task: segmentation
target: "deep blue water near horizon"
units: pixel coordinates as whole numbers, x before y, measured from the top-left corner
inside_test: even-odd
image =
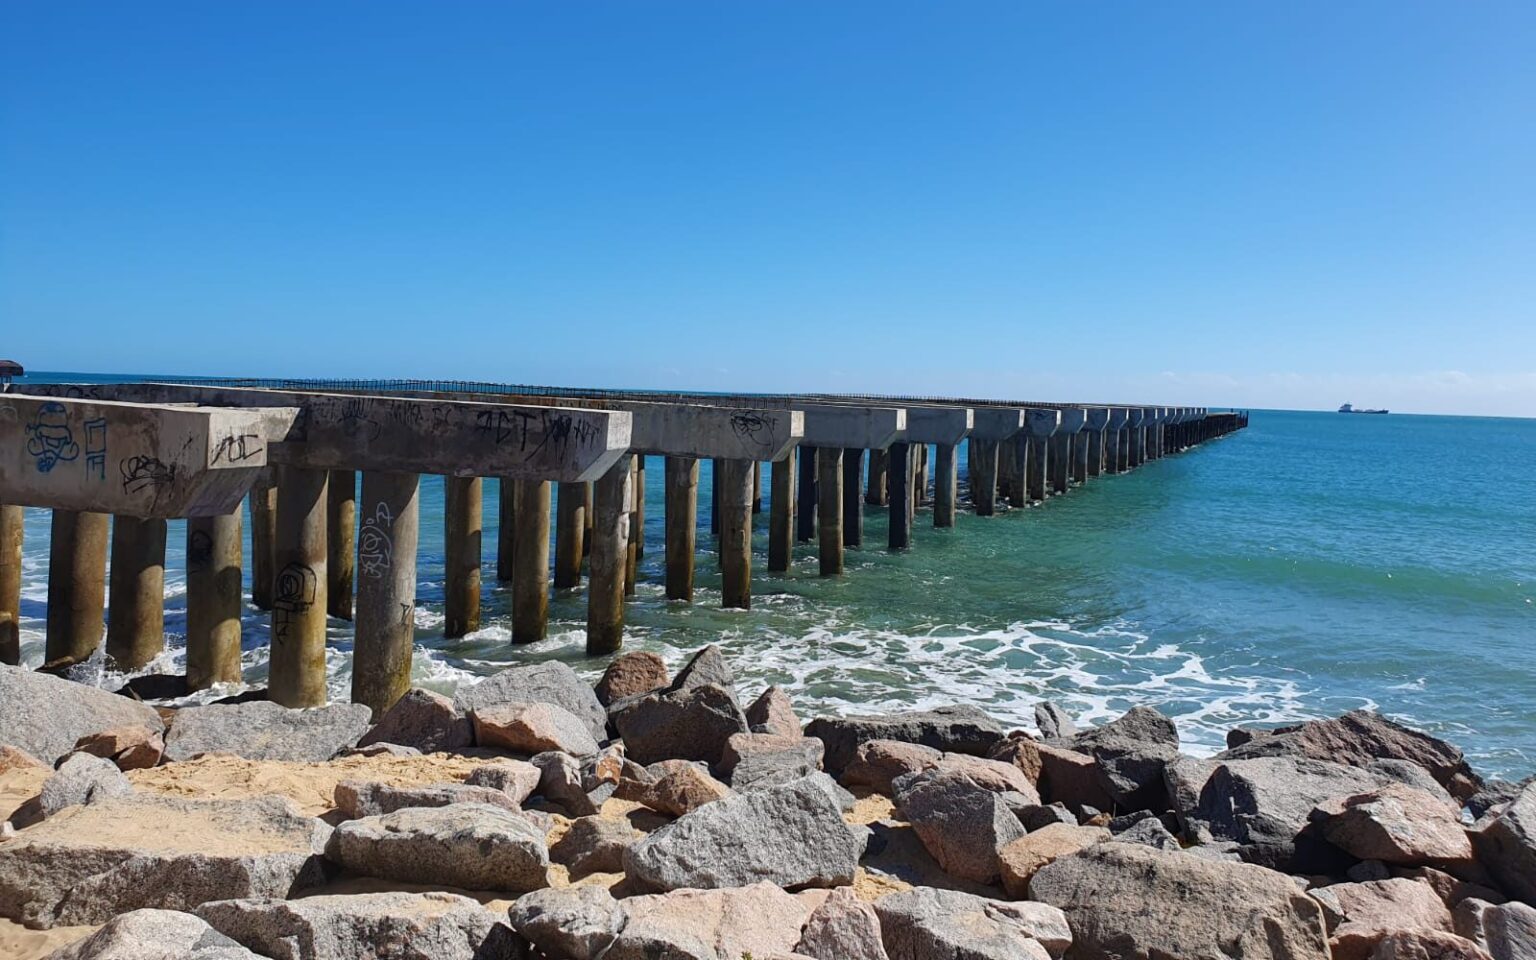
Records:
[[[706,497],[701,497],[697,596],[693,606],[667,602],[662,591],[661,459],[648,461],[647,544],[638,596],[628,607],[627,648],[656,650],[675,667],[704,642],[722,643],[747,690],[784,683],[806,717],[822,709],[867,710],[973,702],[1008,723],[1031,728],[1034,702],[1055,698],[1092,723],[1144,702],[1176,718],[1186,749],[1202,754],[1221,749],[1225,728],[1242,722],[1277,723],[1371,706],[1459,743],[1483,773],[1525,777],[1536,764],[1536,420],[1254,411],[1249,429],[1121,476],[1103,478],[1038,507],[981,518],[963,512],[954,530],[934,530],[929,510],[920,511],[911,552],[886,553],[884,509],[865,508],[865,549],[849,552],[847,576],[819,578],[814,544],[800,545],[788,576],[766,574],[766,513],[757,526],[752,611],[721,611]],[[484,627],[462,641],[442,638],[442,484],[440,478],[423,478],[416,681],[441,690],[516,662],[558,657],[594,679],[606,661],[584,657],[584,591],[559,592],[551,604],[551,636],[540,643],[515,648],[509,641],[510,594],[494,582],[496,483],[486,481]],[[49,517],[44,510],[27,511],[23,614],[24,660],[41,662]],[[182,523],[172,521],[167,562],[167,653],[145,672],[181,670],[185,621]],[[249,607],[245,621],[245,681],[260,685],[266,674],[267,615]],[[346,697],[350,680],[351,624],[332,620],[329,665],[333,696]],[[39,373],[28,380],[113,381],[123,377]]]

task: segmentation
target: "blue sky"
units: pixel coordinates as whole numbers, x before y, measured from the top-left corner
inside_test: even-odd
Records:
[[[188,373],[466,377],[528,382],[756,390],[866,390],[1211,405],[1332,407],[1343,401],[1415,411],[1536,415],[1536,3],[581,3],[64,3],[15,0],[0,7],[0,352],[38,369]]]

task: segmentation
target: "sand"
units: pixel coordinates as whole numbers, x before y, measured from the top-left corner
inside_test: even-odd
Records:
[[[0,917],[0,958],[7,960],[42,960],[55,951],[89,935],[99,928],[92,926],[58,927],[44,931],[31,930]]]

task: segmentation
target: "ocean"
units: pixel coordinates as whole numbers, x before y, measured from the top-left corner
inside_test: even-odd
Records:
[[[1454,741],[1484,774],[1522,778],[1536,766],[1536,420],[1255,411],[1248,429],[1120,476],[1104,477],[1039,506],[982,518],[962,512],[954,529],[935,530],[928,509],[919,512],[910,552],[888,553],[884,508],[865,507],[865,548],[849,551],[845,576],[819,578],[815,544],[798,545],[788,575],[766,574],[766,508],[756,527],[752,610],[721,610],[706,495],[701,497],[696,601],[688,606],[664,598],[662,460],[647,462],[646,545],[637,596],[627,609],[626,649],[654,650],[675,667],[706,642],[723,646],[746,693],[777,683],[789,689],[804,719],[823,711],[862,712],[972,702],[1007,723],[1032,729],[1035,702],[1057,700],[1089,723],[1107,720],[1136,704],[1154,705],[1176,719],[1186,751],[1218,752],[1230,725],[1286,723],[1368,706]],[[606,662],[584,656],[584,591],[559,592],[552,601],[550,637],[525,647],[510,644],[510,591],[494,581],[497,482],[486,480],[484,627],[463,640],[443,638],[442,478],[423,480],[415,683],[444,692],[509,665],[558,657],[595,680]],[[43,658],[49,514],[28,509],[24,553],[23,660],[35,667]],[[184,523],[171,522],[166,575],[167,651],[145,673],[182,671],[185,627]],[[249,606],[243,623],[245,683],[262,685],[267,671],[268,615]],[[350,623],[331,621],[328,667],[332,696],[348,696],[352,640]],[[126,378],[44,373],[28,381]]]

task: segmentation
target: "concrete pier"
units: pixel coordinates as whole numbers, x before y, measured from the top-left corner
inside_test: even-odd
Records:
[[[646,457],[642,453],[635,458],[634,496],[636,537],[635,554],[637,559],[643,559],[645,552],[645,540],[644,536],[645,524],[646,474]]]
[[[721,520],[720,551],[722,582],[722,607],[748,609],[751,605],[751,537],[752,521],[751,498],[751,461],[736,459],[716,461],[721,480]]]
[[[1146,410],[1142,408],[1130,408],[1127,424],[1128,431],[1127,464],[1128,469],[1140,466],[1143,460],[1145,440],[1145,428]]]
[[[55,509],[52,515],[46,636],[46,662],[61,661],[82,662],[96,651],[103,638],[107,551],[110,519],[106,514]]]
[[[799,453],[797,496],[798,503],[796,525],[796,541],[808,544],[816,539],[817,473],[817,448],[802,446]]]
[[[584,542],[587,529],[587,504],[590,486],[585,483],[559,483],[556,488],[556,556],[554,570],[554,585],[556,589],[571,589],[580,585],[582,561],[585,551]]]
[[[15,665],[20,664],[20,592],[22,577],[22,553],[24,538],[24,509],[18,506],[0,505],[0,664]]]
[[[1015,507],[1024,505],[1027,500],[1024,465],[1028,450],[1028,435],[1021,433],[1007,438],[999,442],[997,450],[996,481],[996,497]]]
[[[483,483],[480,477],[445,477],[445,638],[457,638],[479,629],[481,620],[483,505]]]
[[[889,504],[888,547],[893,550],[908,549],[911,545],[912,505],[911,485],[913,474],[911,447],[905,442],[892,443],[889,449],[888,474]]]
[[[822,448],[817,450],[817,486],[819,571],[822,576],[840,576],[844,569],[843,504],[843,465],[844,451],[840,448]]]
[[[515,515],[512,642],[529,643],[544,639],[547,634],[549,592],[550,588],[549,561],[551,486],[549,481],[525,479],[514,481]]]
[[[928,502],[929,463],[929,452],[927,443],[918,443],[914,449],[914,459],[915,477],[913,495],[914,509],[920,508]]]
[[[242,552],[242,511],[238,508],[222,516],[189,518],[186,523],[186,572],[187,580],[186,677],[189,690],[201,690],[217,684],[239,682],[241,678]]]
[[[419,540],[419,474],[365,470],[362,477],[356,603],[356,641],[354,645],[352,699],[373,709],[375,718],[394,704],[411,686],[416,602],[417,551]]]
[[[590,656],[615,652],[622,647],[624,618],[624,567],[629,531],[629,515],[632,503],[631,466],[627,459],[619,459],[593,486],[593,518],[588,597],[587,651]]]
[[[1067,492],[1072,481],[1075,458],[1075,449],[1079,435],[1086,424],[1087,408],[1075,407],[1064,407],[1059,410],[1059,424],[1052,438],[1050,478],[1052,493],[1063,494]]]
[[[276,515],[277,489],[274,467],[269,467],[252,488],[248,497],[251,517],[252,562],[252,578],[251,597],[253,605],[262,610],[271,610],[276,570]]]
[[[640,457],[630,455],[631,483],[631,502],[628,516],[629,524],[629,533],[626,544],[624,570],[624,593],[626,597],[634,597],[637,592],[637,584],[640,542],[643,535],[640,519],[641,511],[640,498],[643,494],[640,485],[643,480],[643,473],[639,465]]]
[[[796,498],[795,491],[795,476],[799,450],[792,448],[781,457],[771,462],[768,572],[783,573],[790,570],[795,533]]]
[[[867,478],[867,488],[865,494],[865,503],[874,506],[886,506],[888,502],[887,477],[888,461],[888,451],[881,449],[869,450],[869,466]]]
[[[498,479],[497,510],[497,531],[496,578],[498,582],[510,582],[514,579],[515,561],[515,547],[516,481],[511,478],[503,477]]]
[[[693,601],[697,518],[697,496],[699,480],[699,462],[694,457],[669,456],[664,459],[664,497],[666,596],[668,600]],[[773,500],[777,506],[777,492]]]
[[[1111,408],[1105,434],[1104,461],[1104,469],[1106,473],[1117,474],[1125,471],[1125,459],[1122,452],[1128,450],[1128,440],[1126,436],[1126,426],[1129,416],[1129,411],[1122,407]]]
[[[269,681],[270,700],[288,707],[308,707],[327,703],[326,674],[327,508],[328,474],[325,470],[283,466],[278,473],[277,529]]]
[[[752,463],[752,511],[754,515],[763,513],[762,463],[755,460]]]
[[[979,516],[993,516],[995,511],[998,465],[998,441],[972,436],[969,441],[968,452],[968,479],[970,495],[975,513]]]
[[[842,517],[843,543],[845,547],[858,548],[862,546],[864,525],[863,521],[862,500],[864,450],[860,448],[848,448],[842,451]]]
[[[164,573],[167,527],[165,519],[115,516],[112,520],[111,551],[106,652],[113,669],[124,672],[140,670],[164,650]]]
[[[1088,478],[1100,477],[1105,472],[1105,441],[1111,414],[1111,409],[1104,407],[1089,408],[1084,434],[1087,439],[1086,448],[1087,458],[1086,469]]]
[[[955,444],[935,444],[933,517],[935,528],[948,528],[955,526],[955,516],[958,493],[958,475],[957,450]]]
[[[1026,414],[1026,432],[1028,436],[1028,498],[1034,501],[1044,501],[1048,495],[1050,456],[1050,438],[1056,435],[1061,425],[1061,411],[1052,409],[1029,409]]]
[[[329,582],[327,596],[329,616],[352,621],[355,568],[356,518],[356,472],[349,470],[331,470],[328,482],[328,551],[327,566]]]

